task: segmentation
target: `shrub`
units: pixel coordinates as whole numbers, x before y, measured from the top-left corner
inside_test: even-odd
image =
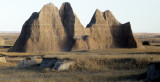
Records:
[[[145,45],[150,45],[150,42],[148,41],[143,41],[142,44]]]

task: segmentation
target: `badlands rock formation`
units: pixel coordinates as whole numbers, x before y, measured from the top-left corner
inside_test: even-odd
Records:
[[[23,26],[22,31],[19,37],[11,50],[8,51],[15,52],[38,52],[45,51],[43,52],[50,51],[68,51],[87,50],[103,49],[112,48],[137,48],[141,47],[141,45],[133,36],[130,23],[120,24],[122,23],[118,22],[111,12],[108,10],[104,12],[101,12],[101,11],[97,9],[92,18],[90,22],[85,29],[82,24],[81,24],[78,18],[73,11],[73,10],[70,4],[66,2],[61,6],[60,10],[51,3],[46,5],[42,8],[40,12],[36,13],[38,12],[33,13],[31,17],[27,20]]]
[[[39,13],[36,12],[32,14],[32,16],[27,20],[23,26],[22,31],[18,39],[11,50],[9,51],[16,52],[31,52],[48,51],[65,51],[66,49],[65,42],[67,41],[67,37],[65,33],[64,28],[62,24],[59,12],[57,7],[50,3],[50,4],[45,5]]]
[[[90,22],[86,27],[90,29],[89,38],[87,42],[86,43],[90,46],[87,48],[92,49],[98,49],[115,48],[136,48],[141,46],[141,45],[134,37],[132,33],[131,26],[129,22],[124,24],[122,24],[116,20],[116,19],[111,12],[111,11],[108,10],[104,12],[101,12],[101,11],[97,9]]]

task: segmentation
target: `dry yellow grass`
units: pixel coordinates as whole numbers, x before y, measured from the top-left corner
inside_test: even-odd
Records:
[[[3,82],[45,82],[43,81],[50,82],[61,82],[65,81],[70,82],[84,82],[82,81],[89,82],[102,82],[107,81],[105,82],[112,81],[123,81],[121,82],[128,81],[141,81],[136,78],[141,78],[143,82],[145,79],[147,68],[148,63],[152,61],[156,61],[160,62],[160,46],[156,46],[154,45],[159,45],[159,43],[152,43],[151,46],[145,46],[145,49],[115,49],[99,50],[79,52],[55,52],[27,53],[6,52],[5,49],[0,49],[0,54],[5,55],[11,57],[7,59],[9,60],[13,59],[12,56],[16,59],[16,57],[21,58],[27,57],[30,56],[42,56],[45,58],[51,58],[55,57],[61,59],[69,59],[75,61],[76,63],[72,68],[72,70],[70,71],[56,72],[58,71],[50,72],[46,72],[42,71],[45,69],[38,67],[40,66],[25,68],[16,68],[16,64],[11,61],[7,63],[0,63],[0,81]],[[9,45],[13,45],[14,41],[10,39],[9,39],[7,44]],[[4,38],[15,38],[11,36],[8,37],[4,36]]]
[[[17,39],[19,35],[19,33],[0,33],[0,37],[5,39],[5,42],[6,46],[12,46],[15,42]]]
[[[119,49],[114,49],[100,50],[87,51],[75,52],[47,52],[33,53],[22,53],[18,52],[20,53],[14,52],[0,52],[0,54],[3,54],[9,56],[25,56],[30,55],[28,56],[37,55],[50,55],[48,54],[53,55],[68,55],[72,54],[75,55],[73,54],[77,55],[79,54],[83,55],[87,55],[87,54],[91,55],[98,54],[98,55],[111,54],[111,55],[114,54],[112,55],[117,54],[160,54],[160,47],[158,46],[145,46],[145,48],[143,49],[133,49],[135,48],[131,49],[126,49],[128,48],[124,49],[121,49],[117,48]]]
[[[108,81],[137,81],[136,77],[134,76],[138,76],[146,72],[146,69],[138,70],[123,70],[107,69],[103,69],[99,71],[96,71],[96,69],[90,69],[91,71],[83,69],[78,71],[73,71],[53,72],[42,72],[40,68],[39,67],[21,68],[16,68],[12,65],[13,66],[2,68],[0,68],[0,81],[6,82],[10,81],[15,82],[41,82],[45,81],[50,82],[56,81],[57,82],[85,82],[83,81],[92,82],[90,81],[94,82],[101,81],[99,82]]]
[[[0,67],[6,67],[15,66],[17,64],[8,62],[4,63],[0,62]]]
[[[0,54],[8,56],[32,56],[41,55],[45,55],[42,53],[23,53],[11,52],[0,52]]]

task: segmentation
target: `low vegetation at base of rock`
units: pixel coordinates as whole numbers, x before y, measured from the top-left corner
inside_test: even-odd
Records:
[[[148,41],[143,41],[142,44],[145,45],[150,45],[150,42]]]
[[[73,59],[71,58],[70,60],[54,58],[43,58],[42,62],[41,63],[40,67],[41,67],[48,71],[46,72],[53,71],[72,71],[76,70],[78,71],[82,70],[86,70],[90,71],[99,70],[99,71],[103,69],[118,69],[116,70],[123,69],[139,69],[137,70],[147,68],[148,64],[150,63],[150,59],[145,59],[141,60],[132,58],[113,59],[103,58],[79,58]],[[46,61],[46,60],[50,60],[51,61]],[[44,65],[45,63],[45,67]]]

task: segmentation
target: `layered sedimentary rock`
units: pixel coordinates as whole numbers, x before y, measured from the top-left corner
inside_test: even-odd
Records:
[[[85,36],[86,31],[85,33],[85,28],[83,26],[80,22],[78,18],[75,13],[74,13],[72,8],[70,4],[71,3],[66,3],[68,2],[64,3],[63,3],[59,11],[60,12],[61,20],[62,23],[64,27],[65,31],[66,32],[68,37],[68,41],[66,43],[69,48],[68,50],[71,50],[75,43],[77,39],[78,38],[83,36],[84,34]]]
[[[109,10],[102,12],[101,11],[97,9],[90,22],[85,29],[82,24],[81,24],[78,18],[73,11],[72,6],[68,3],[63,3],[59,11],[58,10],[53,4],[48,4],[43,7],[40,12],[36,13],[36,12],[32,14],[32,16],[27,20],[23,26],[21,34],[11,50],[8,51],[17,52],[27,52],[56,51],[68,51],[87,50],[105,49],[110,48],[137,48],[141,46],[141,45],[133,36],[130,23],[127,23],[123,24],[119,23],[113,15]]]
[[[110,48],[112,43],[112,37],[109,26],[108,22],[106,21],[102,12],[99,12],[101,11],[97,9],[90,22],[87,26],[88,29],[90,29],[90,33],[88,34],[90,34],[88,38],[88,41],[89,49],[103,49]]]
[[[85,40],[79,40],[79,41],[75,43],[76,49],[73,46],[73,50],[86,50],[88,48],[90,50],[100,49],[115,48],[136,48],[141,47],[141,43],[139,43],[135,37],[134,37],[132,32],[130,23],[129,22],[124,24],[122,24],[116,20],[116,19],[111,12],[111,11],[108,10],[104,12],[101,12],[101,11],[97,9],[94,14],[89,24],[88,24],[86,29],[89,29],[89,32]],[[86,43],[89,46],[87,47],[86,48]]]
[[[49,51],[65,51],[66,49],[64,45],[65,45],[65,41],[67,40],[67,37],[65,33],[64,28],[61,22],[61,19],[59,13],[58,8],[56,7],[51,3],[44,6],[39,13],[33,13],[31,17],[27,20],[23,26],[22,31],[18,39],[11,50],[9,51],[16,52],[32,52]]]

